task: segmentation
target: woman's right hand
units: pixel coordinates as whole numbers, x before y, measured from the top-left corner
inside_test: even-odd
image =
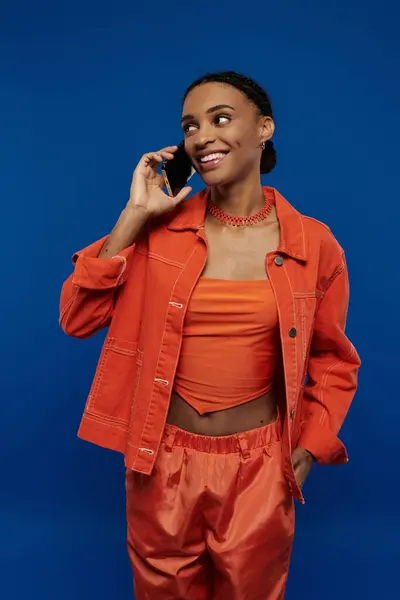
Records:
[[[158,167],[163,160],[169,160],[173,159],[174,153],[177,149],[177,146],[170,146],[156,152],[145,153],[140,160],[134,172],[130,192],[130,197],[126,208],[133,207],[144,211],[147,216],[158,216],[170,211],[174,208],[188,196],[191,191],[192,187],[184,187],[176,196],[172,197],[164,193],[164,178],[158,171]]]

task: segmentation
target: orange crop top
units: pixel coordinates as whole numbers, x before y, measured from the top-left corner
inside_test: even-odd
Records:
[[[189,302],[184,325],[181,351],[174,384],[176,392],[201,415],[206,413],[230,408],[254,399],[269,391],[272,387],[278,353],[280,349],[277,307],[269,280],[227,280],[200,278]]]

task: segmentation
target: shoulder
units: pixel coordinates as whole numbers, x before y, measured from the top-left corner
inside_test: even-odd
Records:
[[[312,217],[301,214],[301,217],[306,235],[311,243],[315,242],[319,243],[322,251],[326,251],[333,252],[340,256],[344,253],[344,250],[328,225]]]
[[[319,287],[325,291],[332,281],[341,273],[346,273],[347,271],[345,255],[342,247],[328,225],[312,217],[301,215],[308,245],[309,257],[317,260],[317,268],[319,283]]]
[[[303,257],[311,261],[317,261],[323,265],[330,266],[334,263],[338,265],[342,263],[343,249],[328,225],[315,218],[301,213],[276,190],[274,190],[278,217],[286,246],[295,250],[299,256]]]

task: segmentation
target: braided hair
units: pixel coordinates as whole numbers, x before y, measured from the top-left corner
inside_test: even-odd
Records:
[[[273,118],[272,105],[268,94],[256,81],[250,78],[232,71],[221,72],[208,74],[196,80],[189,86],[184,95],[183,102],[192,90],[197,87],[207,83],[221,83],[233,86],[244,94],[256,107],[260,116],[267,116]],[[262,174],[268,174],[275,166],[277,161],[275,148],[273,142],[270,140],[265,143],[265,147],[262,152],[260,169]]]

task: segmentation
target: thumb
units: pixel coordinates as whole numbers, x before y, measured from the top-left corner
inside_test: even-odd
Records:
[[[192,189],[189,185],[188,187],[184,187],[177,195],[173,197],[174,205],[175,206],[176,206],[184,200],[189,195],[192,190]]]

